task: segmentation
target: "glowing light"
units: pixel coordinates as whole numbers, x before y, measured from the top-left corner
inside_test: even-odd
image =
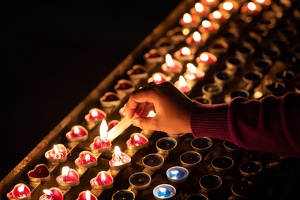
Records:
[[[108,133],[107,134],[108,128],[108,127],[107,123],[105,119],[103,119],[100,125],[100,130],[99,128],[100,132],[100,137],[101,141],[107,141]]]
[[[181,50],[181,54],[183,55],[187,55],[185,56],[190,55],[191,55],[191,52],[189,48],[187,47],[183,47]]]
[[[204,11],[204,7],[201,3],[197,2],[194,7],[195,7],[195,10],[200,13]]]
[[[201,40],[201,34],[197,31],[196,30],[193,34],[193,40],[197,42],[200,42]]]
[[[183,15],[183,19],[184,23],[191,23],[192,22],[192,18],[190,14],[188,13],[186,13]]]

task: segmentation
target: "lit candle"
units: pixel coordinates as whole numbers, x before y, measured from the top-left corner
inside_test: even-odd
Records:
[[[48,189],[45,189],[43,190],[44,194],[39,197],[39,200],[63,200],[64,198],[62,191],[58,188],[56,187],[52,187]]]
[[[84,191],[83,191],[78,194],[78,196],[76,200],[97,200],[97,197],[88,190]]]
[[[79,177],[80,179],[78,172],[74,169],[71,168],[67,166],[64,166],[62,169],[62,173],[56,179],[57,184],[62,187],[71,187],[79,185]]]
[[[218,5],[219,5],[220,0],[200,0],[200,2],[204,5],[208,6],[212,8],[217,6]]]
[[[230,16],[230,15],[227,11],[223,10],[216,10],[214,11],[208,15],[208,18],[210,21],[219,23],[220,25],[226,23]]]
[[[166,172],[166,173],[168,180],[174,183],[179,183],[183,182],[188,178],[189,172],[185,167],[177,166],[172,166],[174,167],[170,167]]]
[[[175,196],[176,192],[176,191],[175,187],[169,184],[160,184],[156,186],[153,190],[153,192],[155,199],[159,200],[164,199],[170,199]]]
[[[240,5],[239,5],[238,1],[230,0],[227,0],[223,1],[221,4],[220,3],[218,8],[221,10],[224,10],[230,13],[236,13],[239,9]]]
[[[106,93],[99,99],[100,101],[101,106],[105,108],[110,108],[115,107],[119,105],[121,101],[117,94],[115,92],[109,91],[108,92],[104,92]]]
[[[132,133],[130,137],[126,142],[127,148],[131,150],[136,150],[141,148],[148,143],[148,139],[142,134],[138,133],[133,133],[133,135]]]
[[[207,16],[211,9],[207,6],[204,6],[202,3],[198,2],[196,4],[195,2],[194,8],[193,6],[190,10],[190,14],[193,15],[197,16],[201,19]]]
[[[272,0],[253,0],[255,3],[260,5],[264,7],[270,6],[272,2]]]
[[[84,127],[79,125],[76,125],[72,127],[70,131],[66,133],[66,138],[69,140],[67,141],[73,142],[77,142],[84,141],[88,139],[88,132]]]
[[[169,54],[166,54],[165,59],[166,62],[164,64],[163,63],[161,67],[163,71],[169,74],[174,74],[174,73],[176,74],[181,73],[182,69],[183,68],[181,63],[178,61],[172,58],[173,57]]]
[[[47,181],[50,180],[50,173],[48,167],[44,164],[39,164],[37,165],[36,165],[34,169],[29,171],[28,172],[27,174],[30,181],[39,182]]]
[[[93,189],[98,189],[96,190],[102,189],[100,190],[109,189],[113,187],[113,182],[114,182],[113,178],[111,174],[105,171],[101,171],[97,174],[98,175],[90,180],[90,184]]]
[[[187,83],[184,77],[185,76],[180,75],[179,78],[179,80],[174,83],[175,87],[181,91],[182,92],[186,94],[187,94],[191,91],[191,87],[187,85]]]
[[[54,144],[53,148],[49,150],[45,153],[45,156],[49,162],[65,162],[67,159],[67,151],[66,147],[62,144]]]
[[[203,20],[198,28],[199,32],[203,34],[202,35],[206,41],[211,35],[215,35],[219,30],[220,25],[217,22],[208,20],[204,19],[206,20]]]
[[[23,183],[20,183],[16,184],[12,190],[8,193],[7,194],[7,198],[10,200],[15,200],[22,199],[26,200],[31,199],[31,192],[28,186]]]
[[[210,52],[216,55],[217,56],[221,54],[226,53],[229,47],[228,43],[223,39],[217,39],[213,41],[212,44],[210,44],[208,48],[209,52]]]
[[[98,161],[97,163],[97,157],[92,153],[88,151],[82,151],[81,153],[80,151],[78,158],[75,159],[75,165],[79,168],[89,168],[97,165]]]
[[[194,56],[194,51],[190,49],[191,48],[185,46],[185,47],[180,48],[179,50],[174,52],[174,57],[178,60],[182,62],[190,61],[193,60]]]
[[[261,11],[261,5],[257,4],[253,2],[246,2],[242,5],[241,9],[241,13],[243,14],[252,15],[258,15]]]
[[[100,125],[100,127],[99,132],[100,136],[95,137],[93,143],[90,144],[90,148],[92,152],[97,153],[106,152],[110,150],[111,148],[111,143],[108,139],[108,127],[107,123],[105,119],[103,119]]]
[[[190,15],[189,13],[185,13],[182,18],[181,18],[179,22],[182,27],[189,28],[195,28],[199,25],[200,21],[200,18],[195,15]]]
[[[205,42],[203,38],[201,36],[200,32],[196,31],[194,32],[192,33],[194,34],[189,35],[186,39],[186,41],[185,41],[188,46],[196,50],[196,49],[204,44],[205,44]]]
[[[198,69],[195,65],[191,63],[187,63],[186,67],[187,67],[186,71],[183,76],[184,76],[184,77],[187,81],[187,82],[201,79],[205,76],[205,72],[202,71]]]
[[[138,190],[142,190],[147,188],[151,183],[151,176],[148,174],[144,172],[138,172],[131,174],[129,178],[129,182],[130,184],[132,189]]]
[[[183,153],[180,156],[180,161],[182,166],[188,168],[192,168],[196,166],[198,164],[199,164],[202,159],[202,155],[199,153],[195,151],[187,151]]]
[[[106,113],[102,110],[97,108],[94,108],[90,109],[88,114],[86,115],[85,116],[85,120],[87,123],[87,128],[90,129],[91,129],[101,122],[102,120],[106,118]]]
[[[158,151],[159,152],[164,153],[168,153],[174,150],[177,145],[177,141],[174,138],[170,137],[165,137],[158,139],[156,142],[156,147]]]
[[[110,168],[114,170],[118,170],[123,168],[126,167],[131,164],[131,158],[126,154],[122,152],[118,146],[115,146],[113,156],[112,154],[112,158],[109,162]]]
[[[127,71],[127,75],[130,77],[131,81],[135,84],[139,83],[142,79],[146,79],[148,77],[148,73],[146,69],[143,65],[137,64],[135,64],[131,69]]]
[[[122,98],[129,94],[135,90],[133,82],[126,79],[120,79],[114,87],[114,88],[116,92],[120,99],[121,98]]]
[[[159,84],[167,81],[168,79],[168,78],[165,74],[158,72],[154,73],[153,73],[151,77],[148,79],[148,83],[152,82],[156,82],[154,83]]]
[[[144,57],[145,61],[149,63],[159,63],[164,61],[164,56],[159,50],[154,48],[155,49],[151,49],[146,53],[145,53],[143,57]]]
[[[213,54],[208,52],[203,52],[196,58],[196,62],[198,65],[197,67],[201,70],[205,72],[206,71],[208,70],[210,66],[214,65],[217,61],[217,57]]]
[[[164,162],[164,157],[161,155],[156,153],[153,153],[149,154],[143,157],[142,162],[144,167],[149,170],[152,171],[158,170],[159,169],[163,166]]]

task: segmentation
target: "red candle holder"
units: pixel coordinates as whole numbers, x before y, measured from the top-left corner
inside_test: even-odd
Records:
[[[145,53],[143,57],[144,57],[145,61],[149,63],[159,63],[164,61],[164,54],[160,52],[157,48],[152,48],[154,49],[150,49],[147,53]]]
[[[87,124],[87,127],[89,130],[96,126],[97,124],[101,123],[102,120],[106,118],[106,113],[102,110],[97,108],[93,108],[91,109],[90,109],[88,114],[84,117]]]
[[[45,154],[46,159],[50,162],[61,163],[61,162],[65,162],[67,159],[67,151],[66,147],[62,144],[58,144],[54,145],[52,149],[48,150]]]
[[[79,168],[89,168],[97,165],[98,164],[97,159],[97,157],[92,153],[88,151],[82,151],[81,153],[80,151],[78,158],[75,159],[75,165]]]
[[[238,12],[238,11],[240,7],[239,3],[238,1],[230,0],[227,0],[223,1],[223,2],[219,4],[218,8],[221,10],[224,10],[230,13],[234,13]]]
[[[242,6],[240,10],[241,13],[244,14],[252,16],[260,14],[260,13],[262,9],[261,5],[258,4],[253,2],[245,2]]]
[[[135,84],[139,83],[142,79],[146,79],[148,77],[148,73],[146,68],[143,65],[137,64],[135,65],[131,68],[131,69],[127,71],[127,75],[130,77],[131,81]]]
[[[183,67],[181,63],[177,60],[172,58],[173,57],[169,54],[166,54],[165,58],[166,62],[164,64],[163,63],[161,67],[164,72],[170,75],[177,74],[181,73]]]
[[[69,140],[67,141],[73,142],[77,142],[84,141],[88,139],[88,131],[84,127],[80,125],[75,125],[77,126],[73,126],[70,131],[66,133],[66,138]]]
[[[135,90],[133,82],[126,79],[120,79],[114,87],[114,88],[116,92],[120,99],[121,98],[122,98],[129,94]]]
[[[182,92],[186,94],[190,93],[191,89],[191,88],[187,83],[185,79],[181,74],[179,77],[179,80],[174,83],[175,87]]]
[[[44,164],[40,164],[36,165],[34,169],[29,171],[27,174],[29,180],[33,182],[42,182],[50,180],[50,173],[48,167]]]
[[[131,163],[131,158],[126,154],[122,152],[118,146],[116,146],[114,150],[114,152],[110,161],[109,162],[110,169],[115,170],[119,170],[124,168],[130,165]]]
[[[74,169],[67,167],[69,166],[64,166],[62,169],[62,173],[56,179],[57,184],[62,187],[71,187],[79,185],[79,177],[80,179],[78,172]]]
[[[31,191],[27,185],[23,183],[20,183],[16,184],[12,190],[8,193],[7,194],[7,198],[10,200],[19,200],[17,199],[27,200],[31,199]]]
[[[201,70],[205,72],[210,68],[210,66],[214,65],[217,61],[217,57],[213,54],[209,52],[203,52],[196,58],[196,62],[198,65],[197,67]]]
[[[156,84],[160,84],[164,82],[168,81],[168,77],[164,74],[159,72],[154,73],[150,78],[149,78],[147,82],[149,83],[151,82],[155,82]]]
[[[142,134],[138,133],[133,133],[133,135],[132,133],[130,137],[126,142],[127,148],[130,150],[137,150],[141,148],[148,143],[148,139]]]
[[[194,15],[200,18],[201,19],[205,17],[209,14],[211,10],[210,7],[207,6],[202,4],[203,3],[198,2],[196,4],[195,2],[194,8],[193,6],[190,10],[190,14],[193,15]]]
[[[179,22],[182,27],[192,29],[198,27],[198,26],[200,22],[200,18],[198,16],[194,15],[190,15],[189,13],[185,13],[182,18],[181,18]]]
[[[111,145],[112,145],[110,141],[108,139],[104,139],[99,136],[96,136],[94,139],[93,143],[90,144],[90,148],[93,153],[99,153],[106,152],[110,150],[111,150]]]
[[[61,190],[59,188],[55,187],[50,187],[52,188],[46,189],[43,190],[44,194],[39,197],[39,200],[54,200],[52,199],[59,200],[63,200],[64,198],[63,199],[63,194]]]
[[[187,34],[186,33],[182,27],[176,27],[172,29],[168,31],[167,30],[166,36],[170,38],[171,38],[172,41],[177,44],[178,43],[185,40]]]
[[[98,175],[90,180],[90,184],[92,188],[98,190],[102,190],[109,189],[113,187],[113,184],[114,180],[111,174],[105,171],[101,171],[97,174]]]
[[[173,55],[174,55],[175,59],[176,59],[181,62],[193,61],[192,60],[194,59],[194,55],[195,51],[194,51],[188,47],[184,47],[180,48],[177,52],[176,50]]]
[[[205,40],[207,40],[211,36],[216,34],[219,30],[220,26],[217,22],[208,20],[207,21],[206,19],[201,22],[200,26],[198,26],[198,30],[202,35]]]
[[[100,96],[100,103],[102,107],[107,108],[115,107],[119,105],[121,101],[117,94],[117,93],[110,91],[106,92],[101,98]]]
[[[205,41],[203,37],[202,37],[200,32],[196,31],[195,32],[187,37],[185,41],[187,45],[193,49],[197,50],[199,47],[204,45],[205,43]]]
[[[84,191],[83,191],[78,194],[78,196],[76,200],[97,200],[97,197],[88,190]]]
[[[218,4],[219,6],[220,0],[200,0],[200,1],[203,5],[208,6],[212,8],[216,7]]]

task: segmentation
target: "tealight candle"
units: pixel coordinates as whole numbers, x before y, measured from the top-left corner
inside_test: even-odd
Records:
[[[66,138],[71,142],[77,142],[84,141],[88,139],[88,132],[85,127],[78,125],[76,125],[72,127],[70,131],[66,133]]]
[[[135,195],[132,191],[126,190],[120,190],[116,192],[112,195],[112,199],[110,200],[133,200],[135,199]]]
[[[110,141],[108,139],[108,127],[105,119],[103,119],[100,125],[100,130],[99,128],[100,136],[95,137],[93,143],[90,144],[90,148],[93,153],[97,153],[106,152],[110,150],[112,145]]]
[[[200,21],[200,18],[195,15],[190,15],[189,13],[185,13],[181,19],[180,19],[179,23],[182,27],[187,28],[195,28],[199,25]]]
[[[159,84],[167,81],[168,79],[168,77],[164,74],[159,72],[155,72],[155,74],[154,72],[150,78],[149,78],[147,82],[149,82],[147,83],[153,82],[157,84]]]
[[[253,66],[252,64],[253,69],[254,69],[264,74],[265,73],[270,69],[273,63],[270,59],[266,58],[258,58],[253,61]]]
[[[173,55],[174,55],[175,59],[177,59],[177,60],[182,62],[191,61],[194,59],[194,52],[191,52],[193,51],[189,48],[185,46],[185,47],[180,48],[177,52],[176,50]]]
[[[38,164],[38,166],[37,164],[33,170],[28,171],[27,175],[30,181],[39,182],[47,181],[50,180],[50,173],[48,167],[44,164]]]
[[[213,22],[213,21],[219,23],[220,25],[226,23],[230,16],[230,15],[227,11],[223,10],[216,10],[212,12],[208,15],[208,19]]]
[[[98,161],[97,163],[97,157],[92,153],[88,151],[82,151],[81,153],[80,151],[78,158],[76,158],[74,162],[75,162],[75,165],[79,168],[89,168],[97,165]]]
[[[211,161],[211,164],[215,172],[224,173],[226,173],[230,171],[233,167],[234,163],[233,159],[227,156],[216,156],[218,157],[214,157]]]
[[[251,71],[247,71],[243,74],[242,79],[246,84],[245,89],[245,90],[249,91],[251,90],[258,85],[261,81],[263,77],[263,74],[257,71],[253,71],[249,70]]]
[[[276,81],[269,83],[264,86],[266,91],[266,93],[270,94],[279,95],[283,94],[286,89],[286,87],[285,83]]]
[[[139,83],[142,79],[146,79],[148,77],[148,73],[146,68],[142,65],[138,64],[135,64],[131,69],[127,71],[127,75],[130,77],[131,81],[135,84]]]
[[[228,103],[234,98],[237,97],[241,97],[248,98],[250,97],[250,93],[247,90],[243,89],[236,89],[232,90],[228,95],[225,95],[225,102]]]
[[[158,139],[156,142],[156,147],[158,151],[159,152],[164,153],[168,153],[174,150],[177,145],[177,140],[173,139],[175,138],[169,137],[165,137]]]
[[[48,150],[45,154],[46,159],[50,162],[65,162],[67,159],[67,151],[66,147],[62,144],[58,144],[54,145],[52,149]]]
[[[119,105],[121,101],[116,92],[108,91],[109,92],[105,92],[103,96],[99,98],[100,103],[103,108],[110,108],[115,107]]]
[[[218,84],[223,87],[225,85],[232,81],[234,78],[233,74],[230,71],[226,70],[219,70],[221,71],[216,71],[213,76],[214,78],[215,83]]]
[[[245,180],[239,180],[235,182],[231,185],[231,191],[234,196],[238,198],[241,198],[246,199],[252,196],[253,192],[255,192],[254,184],[252,182]]]
[[[220,0],[200,0],[200,1],[203,5],[208,6],[212,8],[213,8],[217,6],[219,4]]]
[[[247,161],[240,164],[239,169],[241,175],[246,178],[253,178],[259,174],[262,170],[262,164],[258,161]]]
[[[207,137],[200,137],[196,138],[191,141],[191,145],[193,149],[197,152],[201,153],[205,153],[212,147],[213,143],[212,139]]]
[[[87,123],[87,128],[90,129],[91,129],[101,122],[102,120],[106,118],[106,113],[102,110],[97,108],[94,108],[90,109],[88,114],[86,115],[85,116],[85,120]]]
[[[153,194],[155,198],[155,199],[160,200],[164,199],[164,200],[173,198],[175,196],[176,192],[176,191],[175,187],[169,184],[160,184],[156,186],[153,190]]]
[[[190,85],[190,87],[193,87],[196,82],[201,79],[205,76],[205,72],[202,71],[198,69],[195,65],[191,63],[187,63],[186,67],[187,67],[186,71],[183,75],[183,76],[187,82],[188,85]]]
[[[244,38],[243,37],[242,44],[249,45],[255,48],[260,46],[262,42],[262,37],[259,35],[255,33],[251,32]]]
[[[262,50],[262,54],[261,52],[262,57],[270,59],[273,61],[274,61],[280,56],[281,52],[279,48],[275,46],[269,46],[271,47],[263,48]]]
[[[174,83],[175,87],[182,92],[186,94],[187,94],[191,91],[191,87],[187,85],[187,83],[184,77],[185,76],[180,75],[179,78],[179,80]]]
[[[108,124],[108,132],[110,130],[119,123],[119,120],[111,120]]]
[[[126,154],[122,152],[118,146],[115,146],[113,156],[112,154],[112,158],[109,162],[110,169],[115,170],[123,169],[124,168],[131,164],[131,158]]]
[[[164,157],[161,155],[156,153],[153,153],[149,154],[143,157],[142,162],[144,167],[149,170],[152,171],[158,170],[159,169],[163,166],[164,162]]]
[[[188,46],[195,51],[196,50],[201,46],[205,44],[205,41],[203,37],[202,39],[201,33],[199,31],[195,31],[187,37],[185,41]]]
[[[236,153],[240,152],[241,148],[237,145],[231,142],[227,141],[223,141],[223,145],[226,151],[231,154],[238,154]]]
[[[181,73],[183,67],[181,63],[177,60],[172,58],[173,57],[169,54],[166,54],[165,59],[166,62],[164,64],[163,63],[161,67],[164,72],[170,75],[172,74],[176,74]]]
[[[261,5],[257,4],[253,2],[245,2],[242,6],[240,11],[241,11],[242,14],[246,14],[251,16],[256,15],[258,15],[261,11],[262,8]]]
[[[114,180],[111,174],[106,171],[100,171],[95,177],[90,180],[90,184],[93,189],[100,190],[109,189],[113,187],[113,184]]]
[[[208,12],[209,14],[211,10],[209,6],[204,6],[201,2],[197,2],[196,4],[195,2],[194,8],[193,6],[190,10],[190,14],[193,15],[197,16],[201,19],[207,16],[208,14]]]
[[[63,200],[64,198],[62,191],[58,188],[56,187],[52,187],[48,189],[45,189],[43,190],[44,194],[39,197],[39,200],[54,200],[52,199],[59,200]]]
[[[189,172],[185,167],[177,166],[172,166],[174,167],[170,167],[166,172],[166,173],[168,180],[174,183],[179,183],[183,182],[188,178]]]
[[[171,39],[167,37],[163,37],[159,39],[154,45],[154,47],[158,49],[160,53],[164,55],[168,53],[170,51],[174,49],[175,45],[171,40]]]
[[[229,45],[237,44],[238,42],[239,36],[240,36],[238,31],[234,28],[229,28],[227,29],[220,34],[220,38],[225,40]]]
[[[255,3],[263,6],[266,7],[270,5],[271,5],[272,1],[273,0],[254,0]]]
[[[129,80],[125,79],[120,79],[114,87],[115,90],[119,97],[122,98],[129,94],[135,90],[133,82]]]
[[[97,200],[97,197],[88,190],[84,191],[83,191],[78,194],[78,196],[76,200]]]
[[[223,88],[219,84],[213,83],[206,83],[208,84],[204,84],[201,89],[202,89],[202,92],[204,96],[205,97],[212,100],[212,99],[216,97],[222,92]]]
[[[148,139],[142,134],[138,133],[133,133],[133,135],[132,133],[130,137],[126,142],[127,148],[130,150],[136,150],[141,148],[148,143]]]
[[[186,33],[182,27],[176,27],[172,29],[168,31],[167,30],[166,36],[170,38],[171,38],[172,41],[177,44],[178,43],[185,40],[186,36]]]
[[[275,79],[278,81],[285,82],[285,83],[293,81],[295,77],[295,73],[293,71],[289,70],[284,70],[277,72],[275,75]]]
[[[143,56],[146,61],[146,62],[151,63],[159,63],[164,61],[164,54],[159,51],[158,49],[154,48],[152,49],[150,49],[147,53],[143,54],[145,55]]]
[[[222,180],[220,176],[213,174],[207,174],[203,176],[202,176],[199,181],[200,187],[201,188],[203,192],[209,193],[214,191],[218,189],[222,184]]]
[[[219,55],[225,53],[226,53],[229,47],[228,43],[225,40],[221,39],[217,39],[215,40],[214,40],[212,44],[210,44],[208,48],[209,52],[214,53],[212,54]]]
[[[199,164],[202,159],[202,155],[199,153],[195,151],[187,151],[183,153],[180,156],[180,161],[182,166],[188,168],[190,168],[194,167],[198,164]]]
[[[208,70],[210,66],[214,65],[217,61],[217,57],[213,54],[209,52],[203,52],[196,58],[196,62],[198,65],[197,67],[201,70],[205,72],[206,71]]]
[[[219,30],[220,26],[217,22],[204,19],[198,27],[199,32],[203,34],[202,35],[206,41],[211,35],[215,35]]]
[[[64,166],[62,169],[62,173],[56,179],[57,184],[62,187],[71,187],[79,185],[79,177],[80,179],[78,172],[74,169],[71,168],[67,166]]]
[[[151,176],[148,174],[144,172],[138,172],[131,174],[129,178],[129,182],[130,184],[132,189],[138,190],[142,190],[147,188],[151,183]]]
[[[237,47],[236,52],[237,56],[238,56],[242,57],[246,59],[251,57],[254,53],[255,51],[254,47],[248,44],[245,43]]]
[[[31,199],[31,191],[27,185],[23,183],[20,183],[16,184],[12,190],[6,195],[9,200],[15,200],[22,199],[26,200]]]
[[[244,60],[246,59],[241,56],[236,55],[232,55],[232,56],[227,57],[225,61],[226,69],[227,70],[231,72],[233,74],[234,74],[240,69],[242,69],[246,61]]]
[[[230,0],[226,0],[224,1],[221,3],[220,3],[218,8],[221,10],[224,10],[230,13],[236,13],[239,9],[240,5],[239,5],[238,1]]]

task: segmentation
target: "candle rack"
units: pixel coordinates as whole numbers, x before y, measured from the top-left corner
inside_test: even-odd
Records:
[[[108,166],[113,154],[111,148],[107,151],[94,153],[97,160],[97,165],[79,170],[80,182],[78,186],[67,187],[62,190],[65,199],[76,199],[79,194],[87,189],[99,199],[110,199],[119,191],[126,191],[133,192],[135,199],[154,199],[153,191],[156,186],[163,184],[169,184],[176,189],[176,199],[183,200],[194,194],[206,196],[210,199],[228,199],[237,195],[236,190],[232,191],[233,184],[246,179],[240,172],[238,166],[242,163],[254,161],[262,163],[262,170],[252,183],[255,189],[250,199],[286,199],[296,182],[296,177],[299,177],[300,167],[299,159],[286,157],[263,152],[255,152],[240,148],[236,151],[230,151],[223,141],[208,138],[211,144],[204,152],[193,146],[194,137],[190,134],[181,135],[174,137],[162,132],[157,131],[141,130],[137,127],[129,126],[126,130],[112,140],[112,146],[118,146],[131,158],[131,162],[122,169],[112,169]],[[149,78],[155,73],[164,73],[161,68],[164,61],[149,62],[145,60],[145,54],[156,47],[158,41],[166,37],[166,33],[180,26],[179,22],[184,13],[188,12],[199,1],[193,0],[186,0],[181,3],[104,79],[100,82],[98,86],[57,125],[0,183],[0,199],[5,199],[7,194],[19,183],[25,183],[31,191],[31,199],[37,199],[43,194],[43,190],[55,187],[59,187],[56,182],[56,177],[60,175],[63,166],[68,166],[76,169],[75,160],[82,151],[90,151],[89,146],[95,137],[99,135],[99,123],[89,129],[88,140],[72,142],[65,137],[66,133],[75,125],[88,126],[84,118],[91,108],[97,108],[105,110],[107,121],[120,120],[124,117],[119,113],[128,96],[122,97],[117,105],[104,109],[99,101],[107,92],[114,91],[114,86],[122,79],[131,80],[127,72],[134,66],[140,64],[147,70],[148,76],[134,81],[134,89],[146,86]],[[204,97],[211,104],[224,102],[224,97],[237,89],[244,89],[249,91],[249,98],[258,98],[273,91],[266,90],[266,86],[279,80],[276,74],[292,70],[293,80],[284,83],[285,87],[283,92],[299,90],[300,78],[298,63],[287,63],[286,57],[300,44],[296,36],[291,37],[281,36],[282,41],[289,40],[290,46],[284,46],[284,50],[267,66],[267,70],[263,72],[260,81],[252,87],[246,87],[243,75],[246,71],[256,70],[254,66],[255,62],[263,58],[264,47],[268,44],[276,45],[279,50],[283,48],[278,41],[278,30],[285,29],[300,21],[293,13],[297,13],[298,6],[281,4],[281,1],[272,1],[271,6],[264,6],[262,10],[269,14],[283,12],[275,18],[276,23],[259,44],[246,43],[250,50],[256,50],[250,54],[240,52],[244,41],[253,39],[247,34],[257,25],[264,26],[263,20],[267,18],[262,13],[251,16],[251,12],[246,16],[239,11],[233,12],[226,22],[222,23],[218,32],[207,37],[201,46],[193,47],[197,56],[204,52],[208,52],[214,41],[221,39],[229,43],[224,35],[232,31],[240,33],[230,38],[230,45],[222,53],[218,53],[218,58],[214,64],[206,67],[204,77],[196,81],[188,95],[192,98]],[[226,60],[235,56],[235,53],[246,61],[234,67],[233,79],[227,84],[222,86],[220,91],[212,97],[203,95],[202,87],[214,83],[214,73],[226,69]],[[170,167],[182,165],[179,156],[188,151],[198,151],[202,158],[196,167],[188,168],[189,176],[181,183],[174,183],[167,179],[166,172]],[[50,163],[45,157],[45,152],[52,148],[54,144],[64,144],[67,149],[67,158],[64,162]],[[227,156],[235,160],[230,172],[221,173],[213,169],[210,161],[219,156]],[[105,171],[112,175],[114,182],[107,188],[92,188],[89,181],[101,171]],[[208,174],[221,178],[221,183],[214,195],[202,189],[199,183],[200,179]],[[40,164],[47,165],[51,178],[40,181],[30,181],[26,174]],[[151,177],[149,186],[138,190],[130,185],[129,177],[138,172],[145,172]],[[142,133],[148,140],[148,144],[139,148],[128,149],[126,142],[132,133]],[[162,166],[150,169],[144,166],[143,158],[152,153],[158,153],[162,158]],[[162,152],[157,149],[157,141],[163,138],[171,138],[177,141],[173,151]],[[180,40],[167,51],[171,55],[181,48],[187,45],[184,39]],[[175,83],[182,73],[166,74],[168,80]],[[182,74],[185,70],[186,62],[182,61],[183,65]],[[192,34],[196,30],[192,28],[188,31]],[[214,11],[217,7],[211,7],[210,11]],[[196,64],[196,56],[192,63]],[[285,72],[281,76],[285,79]],[[295,51],[295,59],[299,59],[296,55]],[[278,89],[274,84],[274,90]]]

